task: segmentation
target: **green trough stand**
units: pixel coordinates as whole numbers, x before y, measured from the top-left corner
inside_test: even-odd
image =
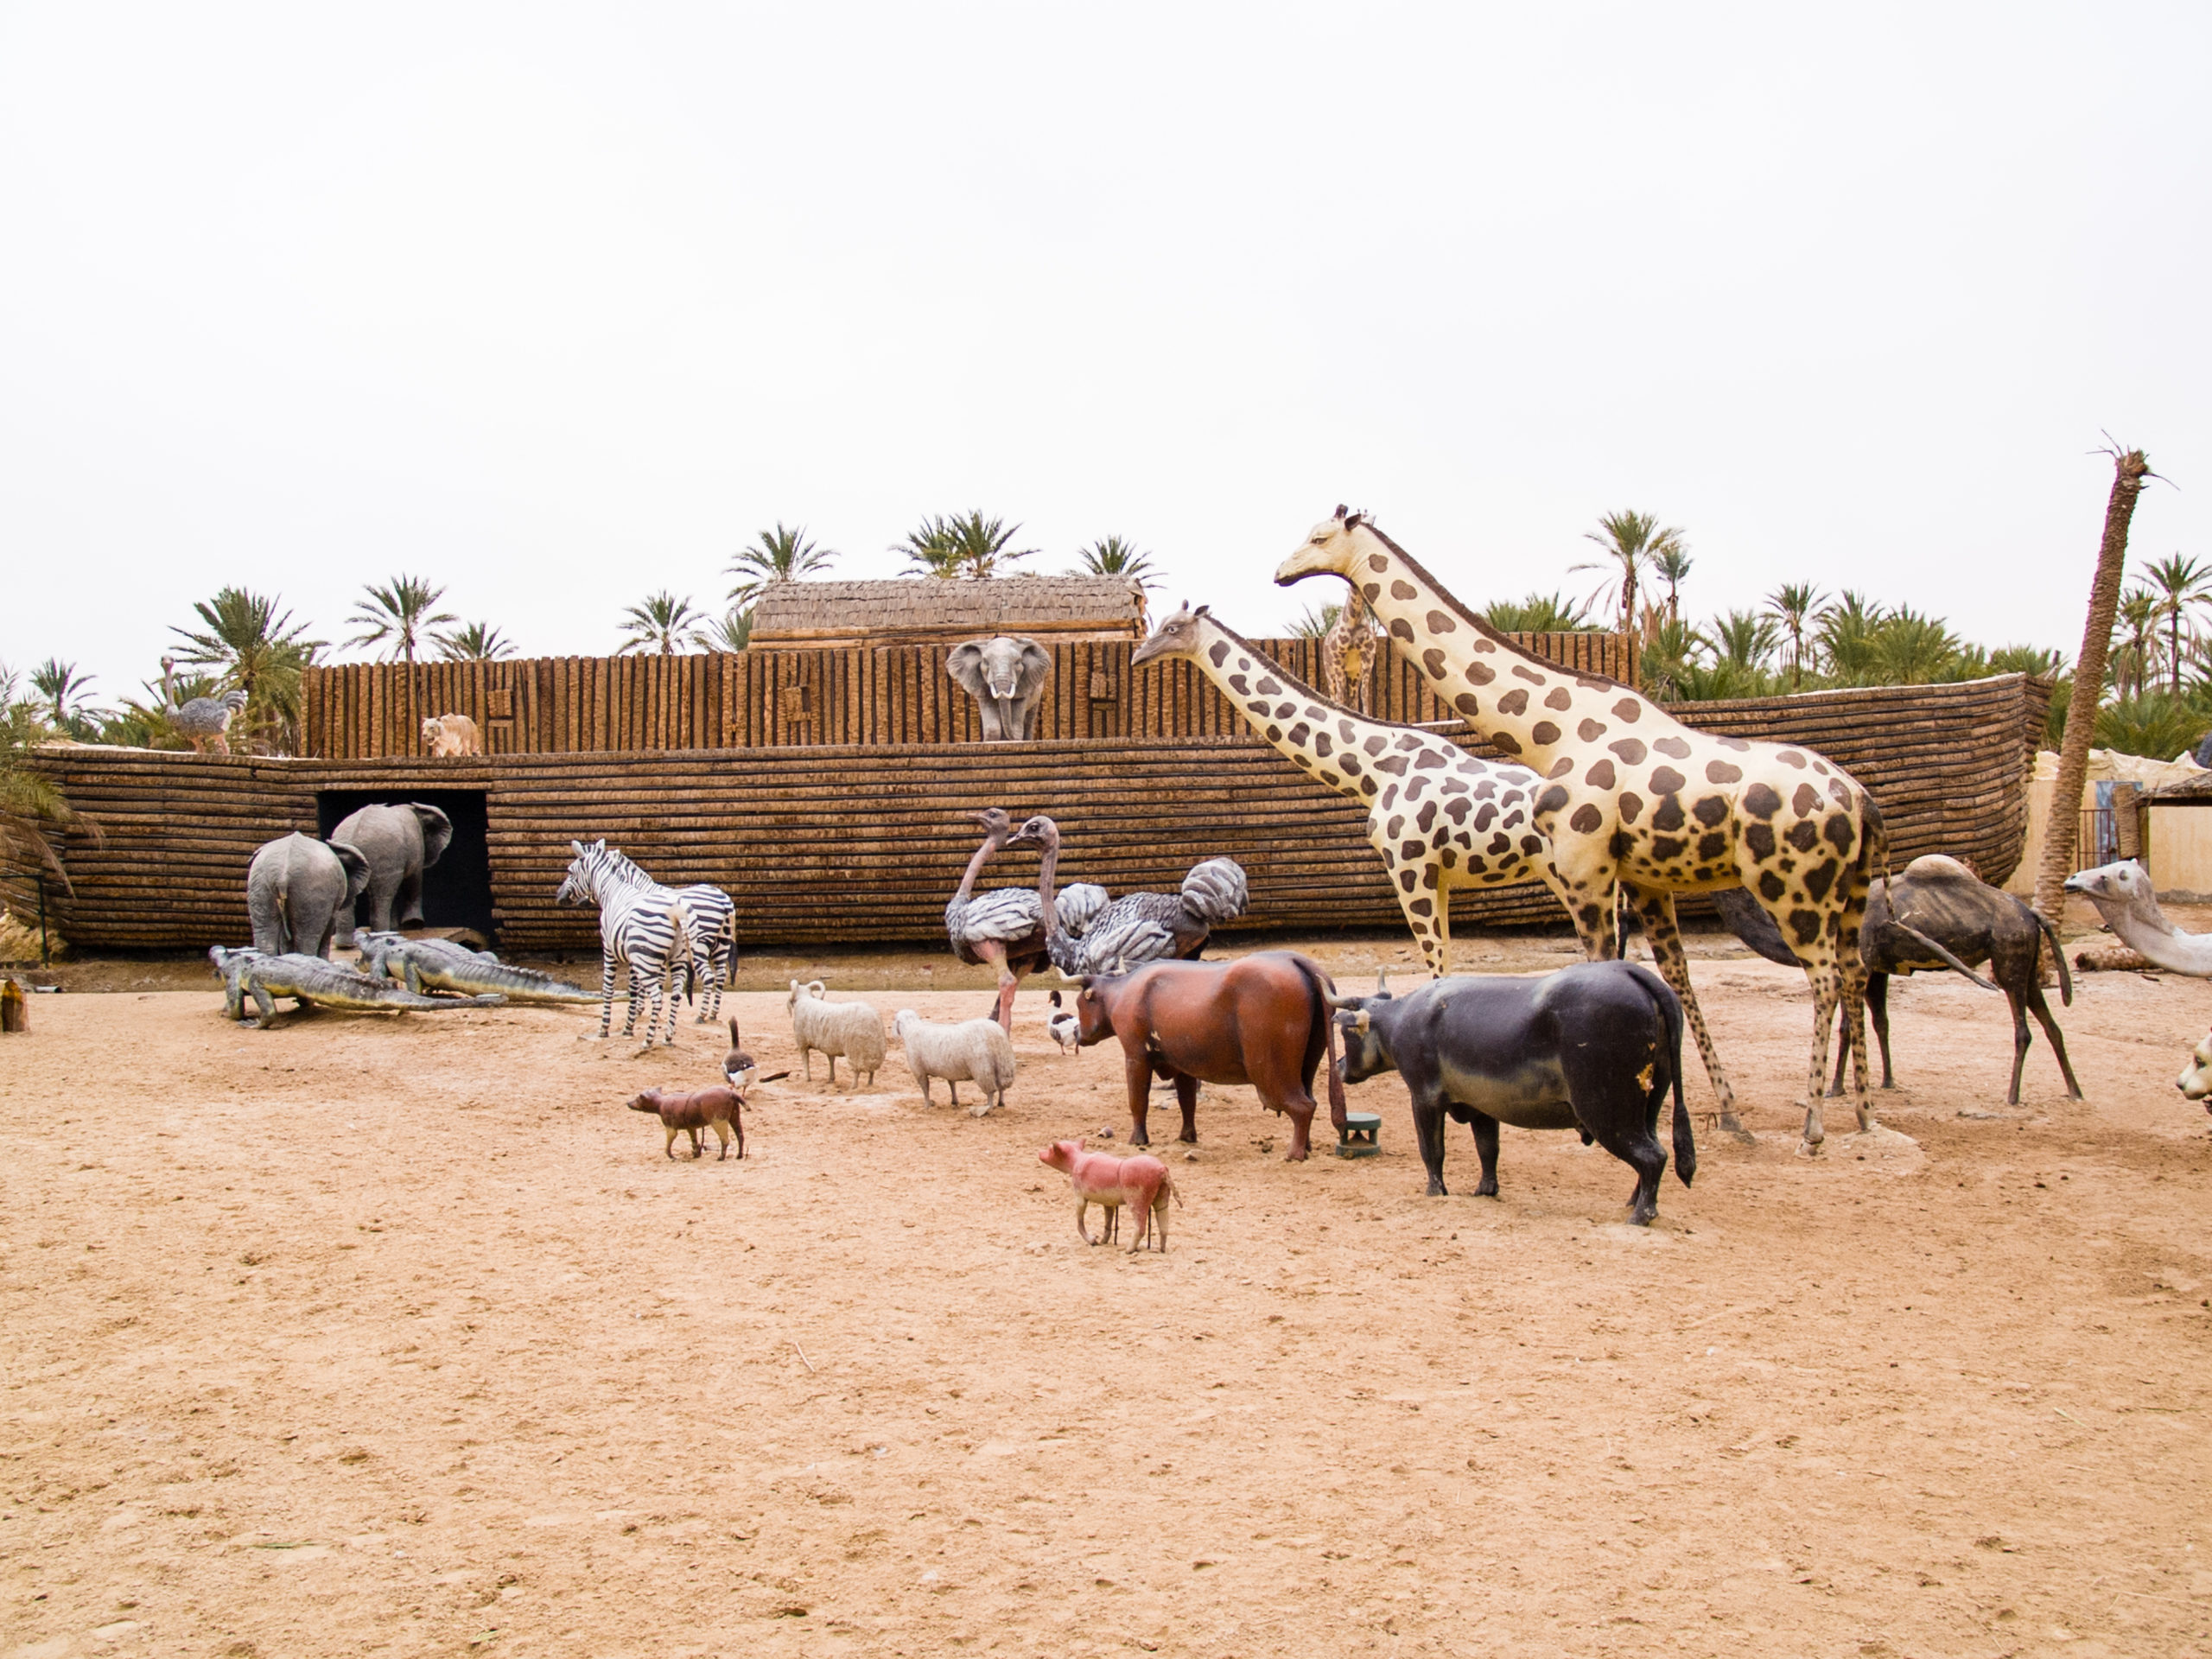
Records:
[[[1344,1127],[1339,1130],[1336,1154],[1344,1158],[1371,1157],[1380,1154],[1378,1141],[1381,1116],[1375,1113],[1347,1112]]]

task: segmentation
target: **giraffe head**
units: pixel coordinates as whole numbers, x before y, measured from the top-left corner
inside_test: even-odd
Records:
[[[1350,512],[1340,503],[1332,516],[1316,524],[1306,542],[1280,565],[1274,577],[1278,585],[1287,585],[1314,574],[1333,574],[1349,577],[1357,552],[1354,535],[1366,522],[1365,513]]]
[[[1130,659],[1133,666],[1167,656],[1198,657],[1210,622],[1209,607],[1202,605],[1194,610],[1185,605],[1160,623],[1154,632],[1136,648]]]

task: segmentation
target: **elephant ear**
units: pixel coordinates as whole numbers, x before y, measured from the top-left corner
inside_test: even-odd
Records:
[[[1052,672],[1052,664],[1050,653],[1034,640],[1026,639],[1020,641],[1020,670],[1016,686],[1016,695],[1025,700],[1034,697],[1043,687]]]
[[[454,831],[450,818],[441,810],[419,803],[410,803],[410,809],[417,816],[422,826],[424,840],[423,864],[425,868],[435,863],[451,842]]]
[[[365,855],[355,846],[346,842],[334,841],[325,843],[345,869],[347,880],[347,892],[345,903],[351,904],[368,890],[372,878],[371,868]]]
[[[970,696],[981,699],[987,694],[982,669],[984,642],[970,641],[958,645],[950,653],[947,663],[947,674]]]

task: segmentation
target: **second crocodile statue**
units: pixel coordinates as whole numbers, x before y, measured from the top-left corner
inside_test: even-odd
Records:
[[[208,955],[226,986],[226,1014],[251,1028],[262,1028],[274,1019],[277,997],[290,997],[301,1005],[346,1012],[404,1012],[501,1006],[505,999],[496,994],[461,999],[423,996],[388,980],[375,979],[322,958],[295,953],[272,956],[249,948],[232,950],[212,946]],[[245,1018],[245,1001],[251,997],[257,1012],[255,1019]]]
[[[362,971],[372,977],[402,982],[418,995],[435,989],[465,994],[494,994],[517,1003],[598,1003],[599,993],[579,988],[544,972],[500,962],[493,953],[474,951],[448,940],[426,938],[412,939],[391,931],[358,934]]]

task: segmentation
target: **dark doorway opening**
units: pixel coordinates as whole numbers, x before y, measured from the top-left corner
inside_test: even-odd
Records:
[[[427,927],[470,927],[496,945],[488,848],[488,818],[486,792],[480,791],[426,790],[329,791],[317,792],[319,834],[327,839],[339,823],[363,806],[374,804],[403,804],[415,801],[441,810],[453,822],[453,839],[441,858],[423,872],[423,916]]]

